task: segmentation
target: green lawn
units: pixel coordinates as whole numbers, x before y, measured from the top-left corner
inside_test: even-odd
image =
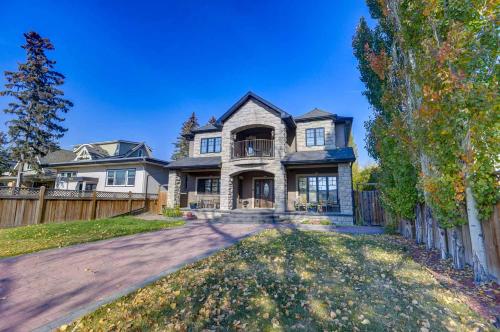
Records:
[[[120,331],[209,330],[288,331],[292,330],[309,331],[461,331],[490,326],[469,309],[461,295],[444,288],[421,266],[408,257],[403,248],[391,242],[388,236],[358,236],[285,230],[268,230],[208,258],[188,266],[140,290],[103,307],[62,329],[69,331]]]
[[[90,221],[78,221],[61,223],[45,224],[5,229],[0,229],[0,257],[5,257],[19,255],[51,248],[62,247],[80,243],[95,241],[105,239],[138,233],[153,231],[183,225],[185,221],[146,221],[130,217],[118,217],[120,218],[105,219]]]

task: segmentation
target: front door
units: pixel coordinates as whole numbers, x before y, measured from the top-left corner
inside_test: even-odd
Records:
[[[254,186],[254,208],[273,208],[274,196],[274,181],[271,179],[255,179]]]

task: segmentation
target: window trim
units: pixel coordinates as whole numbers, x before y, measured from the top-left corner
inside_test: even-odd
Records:
[[[314,128],[306,128],[305,133],[305,139],[306,147],[324,146],[326,145],[325,134],[325,127],[316,127]],[[319,135],[317,135],[317,131],[321,129],[323,131],[323,135],[322,133],[323,139],[323,144],[318,144],[317,142]],[[312,145],[308,144],[308,131],[313,131],[314,135],[313,134],[314,140],[314,141]]]
[[[221,136],[218,136],[214,137],[206,137],[200,138],[200,154],[220,153],[222,150],[222,140]],[[213,141],[213,151],[209,151],[210,141]],[[203,152],[204,140],[206,143],[206,152]],[[216,144],[217,140],[219,140],[218,150],[216,149],[217,145]]]
[[[309,182],[308,177],[316,177],[316,194],[319,202],[318,179],[320,177],[326,177],[326,189],[327,195],[329,194],[330,190],[329,191],[328,177],[332,177],[336,178],[336,194],[337,200],[333,203],[340,204],[339,189],[339,174],[325,173],[327,174],[296,174],[296,200],[300,199],[300,189],[299,184],[300,178],[306,178],[306,203],[310,203],[309,200]]]
[[[105,183],[105,187],[135,187],[136,183],[137,169],[135,168],[124,168],[120,169],[106,169]],[[117,171],[123,171],[123,169],[126,173],[125,174],[125,184],[123,185],[116,185],[114,184],[110,185],[108,184],[109,172],[112,171],[116,172]],[[130,170],[133,170],[135,174],[134,175],[134,184],[130,185],[128,184],[128,180],[129,176],[128,175]],[[116,179],[116,175],[114,175],[113,180],[114,183]]]
[[[195,195],[220,195],[221,179],[221,177],[219,176],[204,176],[200,177],[196,177],[195,180]],[[218,192],[215,193],[211,192],[198,192],[198,181],[201,180],[208,180],[208,179],[212,180],[214,179],[218,179],[219,182],[218,187]],[[209,186],[212,187],[212,184]]]

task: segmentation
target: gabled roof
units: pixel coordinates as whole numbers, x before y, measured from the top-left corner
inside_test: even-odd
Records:
[[[336,115],[332,113],[316,108],[314,108],[314,109],[300,116],[294,118],[298,122],[309,120],[328,119],[335,119]]]
[[[319,164],[323,164],[343,162],[351,162],[356,160],[352,147],[347,147],[345,148],[341,148],[329,150],[313,151],[303,151],[291,153],[285,156],[285,157],[282,161],[283,164],[288,165],[296,165]]]
[[[214,132],[221,131],[222,129],[222,127],[218,125],[214,125],[214,124],[209,123],[203,126],[192,129],[193,134],[194,133],[207,132]]]
[[[292,116],[286,112],[261,97],[250,91],[249,91],[239,100],[226,112],[217,120],[217,124],[222,124],[238,110],[242,106],[250,99],[254,100],[264,105],[272,111],[274,111],[285,123],[291,127],[295,127],[295,123]]]

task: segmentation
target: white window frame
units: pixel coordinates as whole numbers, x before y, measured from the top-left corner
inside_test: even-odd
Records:
[[[137,172],[136,168],[128,168],[124,169],[106,169],[105,187],[134,187],[136,182]],[[118,185],[114,184],[116,181],[116,172],[118,171],[125,171],[125,184],[121,185]],[[134,171],[134,183],[132,184],[128,184],[129,174],[130,171]],[[108,184],[109,174],[110,172],[114,172],[113,175],[113,184]]]

